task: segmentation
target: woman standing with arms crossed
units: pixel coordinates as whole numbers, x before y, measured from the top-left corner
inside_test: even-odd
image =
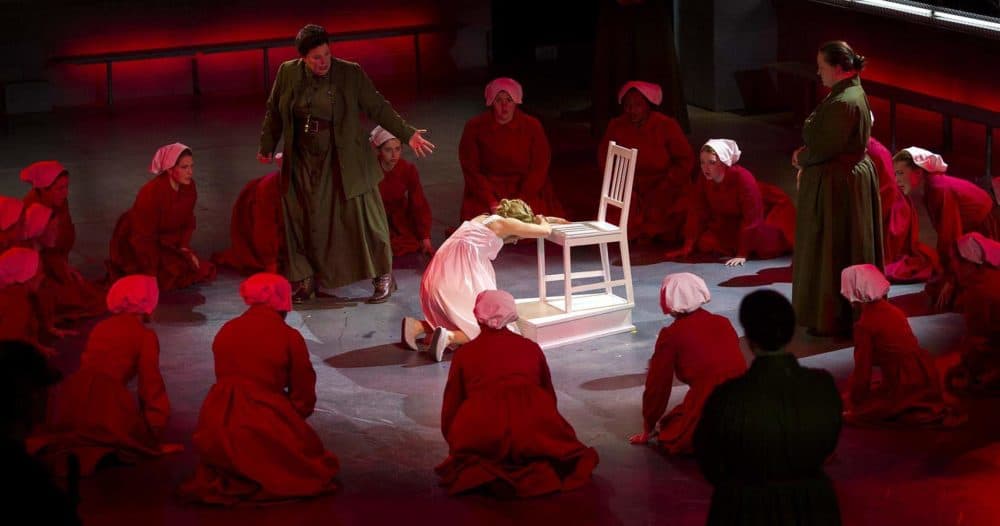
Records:
[[[793,302],[799,322],[815,336],[842,336],[847,334],[852,324],[851,305],[839,295],[839,277],[842,270],[851,265],[869,263],[881,268],[883,263],[879,184],[875,167],[866,152],[872,121],[868,100],[858,78],[866,60],[843,41],[833,41],[822,44],[817,55],[818,75],[831,92],[805,121],[803,131],[804,145],[794,152],[791,163],[798,169],[797,227],[793,263]]]
[[[360,116],[364,114],[408,144],[419,158],[431,153],[434,145],[422,137],[422,131],[406,123],[379,92],[358,64],[331,57],[328,34],[322,26],[310,24],[300,30],[294,42],[302,58],[286,61],[279,67],[267,105],[267,112],[263,121],[257,160],[263,163],[271,162],[279,140],[285,137],[280,185],[285,226],[287,256],[284,273],[293,284],[294,301],[299,302],[314,298],[317,280],[324,288],[335,288],[368,278],[372,279],[375,291],[368,303],[381,303],[388,299],[395,285],[391,273],[391,249],[386,214],[377,188],[383,174],[371,152],[366,131],[362,130]]]

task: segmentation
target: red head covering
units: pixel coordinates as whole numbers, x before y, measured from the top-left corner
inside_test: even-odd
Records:
[[[848,267],[842,270],[841,283],[841,293],[848,301],[865,303],[874,301],[885,297],[889,291],[890,284],[878,268],[870,264],[861,264]]]
[[[40,161],[32,164],[22,170],[19,177],[24,181],[29,183],[35,188],[46,188],[52,184],[58,176],[67,171],[58,161]]]
[[[38,270],[39,262],[39,256],[37,250],[21,247],[13,247],[0,254],[0,288],[15,283],[23,283],[34,277]]]
[[[495,98],[501,92],[507,92],[515,104],[522,104],[523,90],[520,84],[514,79],[507,77],[500,77],[492,81],[486,86],[484,95],[485,97],[486,106],[492,106]]]
[[[19,199],[5,196],[0,196],[0,230],[6,230],[15,224],[20,218],[24,208],[23,202]]]
[[[240,294],[247,305],[255,305],[262,304],[270,307],[277,311],[287,312],[292,310],[291,299],[291,287],[287,279],[277,274],[264,272],[255,274],[243,282],[240,287]]]
[[[107,294],[106,303],[109,310],[114,313],[123,313],[150,314],[157,307],[159,292],[156,278],[146,275],[136,274],[122,277],[114,283]]]
[[[629,81],[622,86],[618,94],[618,102],[621,103],[626,93],[631,89],[635,89],[647,99],[652,104],[657,106],[661,104],[663,95],[661,87],[657,84],[641,81]]]
[[[692,273],[674,273],[666,276],[661,284],[660,295],[661,308],[665,314],[693,312],[711,300],[711,294],[702,278]]]
[[[189,147],[180,143],[174,143],[160,147],[155,154],[151,163],[150,171],[154,174],[158,175],[163,172],[172,168],[176,165],[183,152],[190,151]]]
[[[24,224],[22,235],[22,240],[30,240],[38,238],[45,232],[52,215],[52,209],[38,203],[33,203],[27,209],[25,213]]]
[[[517,320],[518,315],[514,298],[509,292],[497,290],[487,290],[482,292],[477,296],[474,309],[474,315],[480,323],[494,329],[500,329]]]

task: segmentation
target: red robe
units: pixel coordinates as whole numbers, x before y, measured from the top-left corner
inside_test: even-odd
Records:
[[[572,427],[558,412],[555,393],[545,357],[537,344],[504,328],[499,330],[483,327],[480,336],[463,346],[454,354],[444,395],[441,418],[442,432],[449,446],[449,457],[435,469],[451,495],[485,486],[521,497],[535,496],[579,487],[588,481],[599,459],[596,451],[578,440]]]
[[[960,265],[958,281],[959,289],[956,305],[963,311],[966,325],[966,335],[961,347],[962,356],[959,364],[949,372],[949,384],[954,384],[956,374],[965,378],[965,385],[960,389],[995,395],[1000,393],[1000,269],[984,265],[976,265],[963,260]]]
[[[38,346],[41,334],[42,318],[36,297],[25,284],[12,284],[0,288],[0,340],[21,340]]]
[[[563,216],[564,212],[553,190],[548,174],[551,157],[551,150],[542,125],[536,118],[515,109],[512,121],[502,125],[496,122],[491,109],[470,119],[465,125],[459,146],[459,158],[465,182],[461,212],[461,219],[466,220],[491,211],[502,198],[519,198],[527,202],[536,214]]]
[[[40,270],[46,275],[37,292],[42,306],[47,312],[43,315],[56,323],[101,315],[106,311],[105,300],[105,291],[100,287],[86,280],[69,262],[69,254],[75,244],[76,232],[67,202],[61,206],[53,208],[48,228],[55,229],[54,246],[40,248]],[[26,208],[35,203],[49,206],[41,200],[37,190],[33,189],[23,199]]]
[[[671,324],[660,331],[650,363],[643,395],[642,411],[645,431],[653,432],[659,425],[658,439],[660,446],[672,454],[693,452],[692,440],[704,403],[717,385],[746,372],[746,362],[739,348],[739,338],[727,318],[700,309],[677,318]],[[689,389],[683,401],[667,414],[663,415],[669,403],[675,371],[679,380],[687,384]]]
[[[123,461],[129,462],[140,456],[160,455],[160,440],[170,413],[170,404],[159,368],[159,343],[156,333],[145,326],[137,316],[132,314],[117,314],[98,323],[91,332],[81,359],[80,368],[55,389],[50,399],[45,425],[29,442],[29,449],[58,471],[65,469],[67,454],[78,455],[82,475],[91,474],[101,459],[113,454]],[[137,377],[137,391],[134,395],[129,389],[130,382]]]
[[[132,207],[119,218],[111,240],[108,270],[113,280],[129,274],[145,274],[157,277],[160,292],[182,288],[214,279],[216,266],[206,259],[199,258],[200,266],[195,268],[189,257],[182,249],[190,249],[190,243],[196,224],[194,209],[197,197],[195,183],[180,186],[178,190],[172,190],[168,173],[163,173],[150,180],[140,189]]]
[[[413,252],[418,252],[421,248],[422,240],[430,238],[432,216],[430,206],[425,196],[416,167],[404,159],[399,159],[393,169],[384,173],[384,178],[379,184],[379,189],[387,215],[393,255],[397,257]]]
[[[768,195],[773,201],[769,209],[763,197],[762,186],[749,171],[738,165],[727,168],[726,175],[719,184],[699,176],[689,203],[684,232],[685,244],[689,243],[700,253],[746,258],[752,256],[763,259],[773,258],[790,252],[794,243],[795,213],[791,199],[784,195],[778,188],[768,185]]]
[[[304,339],[298,332],[287,325],[277,311],[263,305],[256,305],[223,326],[213,342],[216,380],[203,403],[193,441],[200,460],[193,477],[182,485],[180,492],[184,499],[219,504],[233,504],[243,501],[272,501],[313,496],[333,492],[337,486],[334,478],[339,470],[338,458],[325,449],[319,437],[305,420],[313,412],[316,401],[316,377]]]
[[[278,171],[247,182],[239,194],[231,215],[230,232],[231,247],[226,250],[212,255],[212,261],[217,265],[230,267],[244,274],[251,274],[264,271],[277,272],[280,251],[284,244],[284,232]]]
[[[885,299],[862,304],[860,317],[854,325],[854,367],[845,396],[845,421],[858,424],[893,425],[953,425],[961,422],[961,418],[943,400],[939,376],[929,352],[920,347],[903,312]],[[873,386],[871,370],[876,367],[881,370],[881,382]]]
[[[620,146],[638,149],[628,227],[629,239],[659,237],[667,241],[680,241],[687,210],[687,201],[685,197],[691,185],[692,170],[695,164],[695,155],[683,131],[675,120],[654,110],[640,128],[630,122],[628,115],[621,115],[611,120],[600,143],[598,163],[603,172],[609,141],[614,141]]]
[[[869,156],[872,160],[879,178],[884,248],[885,275],[891,282],[904,283],[925,281],[939,271],[940,265],[936,251],[919,240],[919,220],[918,213],[908,197],[901,192],[895,177],[891,153],[872,136],[867,147]]]

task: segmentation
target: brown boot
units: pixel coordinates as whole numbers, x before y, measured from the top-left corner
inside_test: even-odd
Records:
[[[374,288],[373,294],[365,303],[373,304],[382,303],[388,300],[392,293],[397,290],[397,285],[391,273],[387,273],[372,280]]]

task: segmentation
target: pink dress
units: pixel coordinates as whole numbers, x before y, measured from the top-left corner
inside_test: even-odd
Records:
[[[485,225],[500,217],[494,215],[487,218],[485,222],[465,221],[438,249],[424,273],[421,282],[420,299],[424,318],[434,327],[443,327],[450,330],[460,330],[473,340],[480,334],[480,327],[473,313],[476,298],[481,291],[496,289],[496,278],[492,264],[503,245],[503,240]]]

